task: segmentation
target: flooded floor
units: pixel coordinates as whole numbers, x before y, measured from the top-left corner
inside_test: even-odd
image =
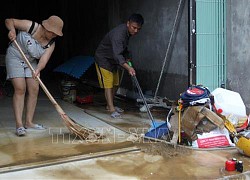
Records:
[[[94,129],[100,133],[105,134],[105,138],[97,141],[85,141],[78,139],[73,135],[69,133],[62,120],[48,99],[42,96],[39,99],[34,122],[45,125],[48,129],[41,131],[29,131],[25,137],[17,137],[15,134],[15,125],[10,96],[0,98],[0,134],[1,138],[0,143],[0,179],[11,179],[9,178],[27,179],[105,179],[109,178],[114,179],[218,179],[245,179],[250,178],[250,158],[243,156],[234,148],[227,148],[208,150],[196,150],[182,146],[177,146],[164,142],[149,141],[144,139],[140,139],[136,141],[131,140],[130,132],[141,132],[151,126],[151,122],[148,118],[146,113],[140,112],[138,107],[132,102],[120,101],[120,107],[125,108],[122,119],[113,119],[105,108],[105,104],[100,97],[91,104],[69,104],[57,98],[58,102],[68,116],[77,122],[87,127]],[[225,161],[234,157],[243,161],[244,165],[243,173],[225,171]],[[162,109],[152,111],[153,115],[156,120],[165,120],[168,111]]]
[[[225,171],[224,164],[227,159],[233,157],[237,157],[237,153],[233,150],[225,151],[191,151],[186,149],[176,150],[180,153],[170,153],[166,156],[145,151],[143,150],[123,153],[117,153],[106,155],[100,155],[100,157],[88,158],[81,160],[76,160],[72,162],[66,162],[53,165],[39,166],[41,167],[23,169],[18,171],[8,172],[0,174],[0,178],[3,179],[13,178],[32,179],[31,177],[36,177],[33,179],[105,179],[109,178],[114,179],[190,179],[216,179],[225,178],[230,179],[230,176],[236,176],[241,179],[245,179],[249,178],[249,173],[229,172]],[[243,165],[249,169],[249,162]],[[247,159],[240,157],[245,162],[247,162]]]

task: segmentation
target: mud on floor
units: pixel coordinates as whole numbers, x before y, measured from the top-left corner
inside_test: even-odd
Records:
[[[149,142],[151,143],[140,143],[136,144],[137,147],[141,149],[141,151],[151,155],[159,155],[163,157],[164,158],[171,158],[179,156],[185,156],[190,155],[193,151],[194,150],[181,146],[175,146],[171,144],[169,144],[162,142],[153,142],[155,143]]]

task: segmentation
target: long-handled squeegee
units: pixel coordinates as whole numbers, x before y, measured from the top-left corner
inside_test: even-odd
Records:
[[[166,134],[169,133],[168,124],[167,122],[160,123],[156,123],[153,117],[149,107],[144,96],[140,86],[136,77],[137,76],[132,76],[132,80],[133,79],[138,90],[139,94],[141,97],[143,101],[145,108],[146,106],[147,113],[151,121],[152,122],[151,127],[145,135],[145,136],[159,139],[160,138]]]

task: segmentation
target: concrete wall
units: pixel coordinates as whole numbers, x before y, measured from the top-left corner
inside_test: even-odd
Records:
[[[249,94],[250,88],[249,89],[250,81],[250,69],[249,71],[250,63],[250,0],[228,0],[227,13],[227,72],[227,88],[234,91],[239,92],[247,108],[247,113],[249,113],[250,107],[250,98]]]
[[[111,28],[120,23],[126,21],[126,19],[131,13],[136,12],[141,13],[144,17],[145,23],[140,33],[130,40],[130,50],[132,51],[134,64],[137,71],[137,77],[144,91],[155,90],[157,85],[164,58],[165,56],[179,1],[177,0],[129,0],[125,1],[109,0],[110,4],[113,4],[113,9],[110,5],[110,22],[109,27]],[[249,69],[250,65],[250,32],[250,0],[227,0],[227,48],[227,89],[234,91],[239,92],[247,108],[247,113],[250,113],[250,97],[249,95],[250,73]],[[176,32],[176,39],[174,39],[174,45],[172,53],[168,57],[160,85],[160,89],[158,95],[175,100],[179,98],[179,93],[184,91],[188,85],[188,0],[186,0],[184,9],[178,30]],[[125,75],[122,86],[127,88],[132,86],[129,77]]]
[[[157,86],[167,49],[176,14],[179,1],[175,0],[128,0],[124,1],[110,0],[110,21],[112,22],[109,27],[113,27],[119,23],[126,21],[130,14],[134,12],[142,14],[144,18],[145,22],[140,33],[130,39],[129,49],[132,53],[134,66],[137,71],[137,77],[143,91],[152,91],[153,95]],[[179,27],[176,32],[173,41],[173,51],[170,50],[163,73],[158,95],[164,97],[175,100],[179,98],[179,94],[187,88],[188,84],[188,8],[188,1],[186,1],[185,6],[182,12],[180,20]],[[128,75],[125,73],[122,85],[127,88],[132,88],[131,81]],[[118,16],[120,18],[120,22],[117,19]],[[118,6],[120,10],[117,10]]]

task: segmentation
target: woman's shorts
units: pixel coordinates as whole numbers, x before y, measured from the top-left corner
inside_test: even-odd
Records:
[[[6,67],[7,76],[6,78],[7,80],[13,78],[20,78],[20,77],[24,78],[28,77],[32,77],[32,72],[25,62],[16,57],[11,56],[11,58],[7,56],[6,57],[6,61],[5,59]],[[37,65],[37,62],[35,61],[31,62],[30,62],[33,68],[36,69]]]

